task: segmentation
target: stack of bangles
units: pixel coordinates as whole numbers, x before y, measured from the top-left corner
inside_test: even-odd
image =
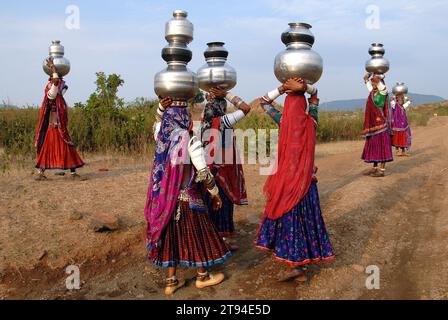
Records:
[[[215,196],[219,194],[219,190],[217,187],[215,180],[213,176],[208,168],[203,168],[205,169],[200,170],[197,175],[196,182],[202,182],[204,183],[206,188],[212,196]]]
[[[240,105],[244,103],[244,102],[240,97],[232,95],[231,93],[227,93],[226,97],[225,98],[236,107],[239,108]]]

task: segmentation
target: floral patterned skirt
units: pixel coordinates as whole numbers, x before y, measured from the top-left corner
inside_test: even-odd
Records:
[[[317,182],[313,181],[307,194],[292,210],[278,219],[273,220],[266,217],[262,222],[256,240],[256,247],[259,249],[269,251],[273,253],[275,258],[292,266],[298,266],[325,260],[333,260],[335,256],[326,228],[321,212],[317,186]]]
[[[163,234],[161,244],[157,251],[153,248],[149,254],[154,265],[161,267],[173,267],[177,266],[196,267],[209,267],[216,264],[222,263],[228,259],[231,255],[228,247],[215,228],[206,211],[199,211],[190,208],[190,203],[181,200],[179,203],[181,213],[178,221],[173,217]]]

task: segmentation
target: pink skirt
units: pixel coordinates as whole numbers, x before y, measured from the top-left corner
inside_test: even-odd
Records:
[[[365,144],[362,156],[362,160],[368,163],[383,162],[389,162],[393,161],[393,157],[391,139],[390,135],[389,130],[383,132],[376,135],[372,136],[366,138]]]

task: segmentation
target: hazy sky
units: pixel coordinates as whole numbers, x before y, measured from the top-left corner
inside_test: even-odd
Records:
[[[42,61],[48,54],[48,47],[52,39],[60,39],[72,64],[72,72],[65,78],[70,88],[66,96],[70,105],[78,101],[85,101],[94,89],[95,72],[119,73],[126,83],[118,93],[128,101],[140,96],[155,97],[153,89],[153,75],[167,65],[160,57],[160,51],[166,44],[164,37],[164,24],[171,18],[173,9],[186,9],[195,27],[195,39],[190,45],[194,57],[188,68],[196,70],[204,63],[203,52],[209,41],[224,41],[230,53],[228,62],[238,71],[238,86],[232,91],[249,101],[276,87],[278,83],[273,73],[274,56],[284,48],[279,38],[289,22],[298,21],[310,23],[316,39],[314,49],[324,58],[324,73],[318,85],[322,101],[366,97],[366,90],[362,82],[365,61],[369,58],[367,51],[371,42],[383,42],[391,67],[386,79],[389,86],[398,81],[406,82],[412,92],[438,95],[448,98],[444,76],[448,74],[447,62],[448,41],[448,1],[438,0],[346,1],[276,0],[179,1],[169,0],[49,1],[17,1],[1,1],[0,8],[0,100],[7,100],[16,105],[40,104],[47,78],[41,68]],[[69,5],[78,6],[80,13],[80,29],[70,30],[66,28],[66,10]],[[379,24],[365,24],[379,12]]]

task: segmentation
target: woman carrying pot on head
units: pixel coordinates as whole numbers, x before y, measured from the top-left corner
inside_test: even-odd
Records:
[[[233,236],[235,232],[234,219],[234,205],[247,205],[247,196],[243,168],[240,161],[233,129],[234,125],[245,117],[250,111],[250,107],[238,97],[222,89],[217,88],[213,88],[206,95],[207,101],[203,113],[201,128],[201,138],[207,151],[207,162],[215,179],[220,191],[220,197],[223,203],[221,209],[217,210],[213,210],[213,202],[211,197],[207,196],[207,200],[209,208],[209,214],[219,233],[226,241],[232,251],[238,250],[238,246],[227,238]],[[237,108],[237,110],[227,114],[227,103],[226,99]]]
[[[230,257],[231,253],[210,219],[207,212],[207,205],[203,202],[204,188],[211,196],[214,210],[219,210],[223,205],[214,179],[206,164],[201,141],[192,132],[193,123],[186,102],[180,101],[172,101],[168,98],[162,98],[158,110],[158,118],[161,123],[155,126],[156,148],[145,210],[145,214],[147,221],[147,238],[148,256],[155,266],[167,268],[165,295],[171,295],[185,284],[185,280],[179,280],[176,274],[177,268],[181,266],[197,268],[196,287],[200,289],[221,283],[224,279],[224,273],[208,273],[207,268],[217,264],[222,263]]]
[[[53,57],[49,57],[46,62],[52,76],[50,77],[49,82],[45,88],[45,95],[41,107],[37,130],[35,136],[34,144],[36,149],[36,165],[37,173],[33,178],[38,181],[47,180],[44,171],[53,169],[70,170],[71,173],[69,177],[74,180],[84,180],[87,178],[81,176],[76,173],[76,169],[84,166],[84,162],[80,157],[71,139],[68,129],[68,108],[63,96],[68,88],[65,82],[59,75],[54,64]]]
[[[365,144],[361,159],[368,163],[373,163],[373,167],[367,174],[373,177],[385,177],[386,163],[393,161],[391,141],[392,127],[392,116],[389,108],[388,91],[383,79],[384,75],[374,75],[367,73],[364,77],[364,81],[370,93],[367,99],[365,111],[364,129],[363,134],[365,138]]]
[[[280,87],[266,94],[261,100],[263,108],[280,126],[278,149],[278,162],[273,174],[268,177],[264,187],[264,192],[267,201],[255,243],[257,248],[272,252],[276,259],[289,265],[290,271],[280,278],[281,281],[296,279],[296,281],[306,281],[306,276],[303,272],[302,266],[315,262],[333,260],[335,257],[322,215],[317,187],[316,170],[314,164],[316,127],[318,122],[318,103],[317,90],[312,86],[306,84],[302,78],[294,78],[288,80]],[[288,93],[282,115],[270,106],[273,101],[283,93]],[[305,92],[311,94],[307,104]]]
[[[411,145],[411,131],[408,120],[407,114],[407,110],[412,102],[412,99],[404,96],[404,94],[397,94],[391,97],[390,103],[392,107],[393,121],[393,131],[392,144],[396,149],[398,156],[409,156],[408,150],[410,149]]]

